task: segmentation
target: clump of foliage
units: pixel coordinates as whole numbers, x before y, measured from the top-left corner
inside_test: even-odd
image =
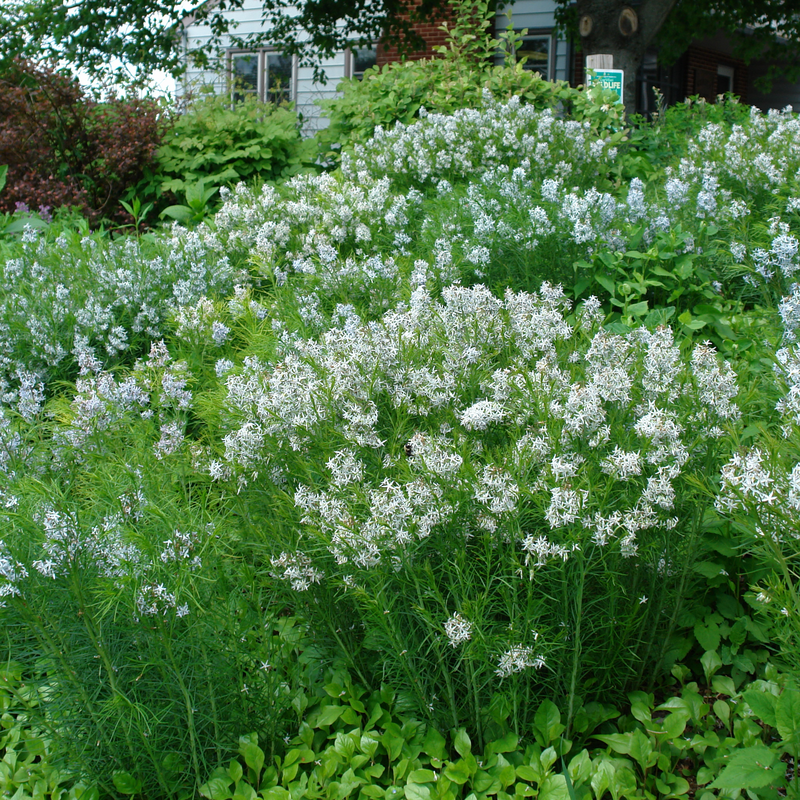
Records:
[[[498,40],[489,35],[494,22],[494,4],[487,1],[457,0],[451,4],[454,22],[442,26],[448,35],[447,44],[438,48],[438,55],[432,58],[391,63],[367,71],[361,80],[345,79],[337,87],[342,96],[319,102],[331,124],[317,135],[323,152],[369,140],[377,129],[391,128],[397,121],[408,124],[425,112],[448,114],[460,109],[484,107],[486,90],[493,99],[506,100],[516,95],[525,103],[540,109],[561,105],[569,109],[572,117],[583,119],[588,93],[572,89],[566,81],[548,82],[537,72],[524,69],[524,62],[516,60],[514,53],[522,33],[508,31]],[[622,109],[611,105],[606,115],[619,121]],[[504,56],[504,63],[496,63],[498,49]]]
[[[175,119],[157,152],[155,181],[157,190],[182,193],[202,180],[207,187],[232,184],[242,180],[271,182],[285,179],[309,167],[313,148],[310,142],[302,138],[297,113],[287,106],[261,102],[249,96],[235,102],[227,95],[207,95],[190,103],[186,111]]]
[[[222,209],[198,224],[124,239],[52,227],[0,241],[0,332],[4,345],[0,429],[0,611],[7,657],[39,682],[28,725],[51,732],[53,749],[112,794],[284,800],[300,794],[445,800],[471,796],[626,797],[734,796],[742,788],[769,799],[794,789],[798,691],[773,665],[796,671],[800,415],[797,410],[800,247],[797,236],[800,123],[791,113],[752,114],[730,126],[710,119],[679,148],[685,157],[634,176],[617,166],[625,134],[606,99],[585,92],[580,120],[484,90],[484,105],[395,124],[345,151],[339,170],[255,186],[219,187]],[[216,188],[201,175],[185,195],[199,217]],[[726,352],[701,340],[712,333]]]
[[[119,203],[154,164],[155,154],[163,135],[167,117],[162,107],[154,101],[130,96],[96,100],[86,96],[77,80],[46,66],[16,60],[0,77],[0,163],[8,166],[7,187],[0,197],[0,211],[13,212],[19,203],[32,209],[73,206],[94,223],[103,218],[122,225],[131,220]]]

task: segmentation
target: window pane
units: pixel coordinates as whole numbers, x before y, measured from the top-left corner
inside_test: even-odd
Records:
[[[370,68],[375,66],[377,61],[377,47],[373,46],[369,48],[352,49],[353,66],[352,73],[353,78],[361,80],[365,71]]]
[[[241,54],[231,56],[231,69],[234,87],[234,100],[242,100],[246,94],[256,94],[258,90],[258,58],[257,54]]]
[[[267,101],[277,103],[291,101],[292,79],[292,57],[276,53],[267,53]]]
[[[527,58],[523,69],[539,72],[543,78],[548,78],[549,74],[549,61],[550,37],[526,37],[517,50],[516,55],[517,59]]]

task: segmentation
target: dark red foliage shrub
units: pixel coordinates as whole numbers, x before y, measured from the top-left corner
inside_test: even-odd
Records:
[[[0,164],[8,164],[7,184],[0,197],[0,211],[11,212],[22,202],[30,208],[75,206],[94,223],[103,219],[115,224],[130,223],[130,216],[119,206],[129,189],[145,181],[152,168],[156,151],[162,140],[169,116],[154,100],[126,97],[98,101],[87,96],[77,82],[47,66],[19,61],[0,77]]]

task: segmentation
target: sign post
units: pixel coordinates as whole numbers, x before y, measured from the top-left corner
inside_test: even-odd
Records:
[[[623,102],[624,70],[613,69],[613,57],[609,54],[600,54],[586,57],[586,64],[587,74],[586,81],[587,87],[599,86],[604,89],[612,91],[618,96],[619,102]]]

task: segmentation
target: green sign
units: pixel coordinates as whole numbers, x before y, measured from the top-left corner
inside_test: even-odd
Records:
[[[623,89],[624,71],[617,69],[594,69],[587,72],[587,85],[590,87],[599,86],[606,90],[611,90],[618,96],[619,102],[623,102]]]

